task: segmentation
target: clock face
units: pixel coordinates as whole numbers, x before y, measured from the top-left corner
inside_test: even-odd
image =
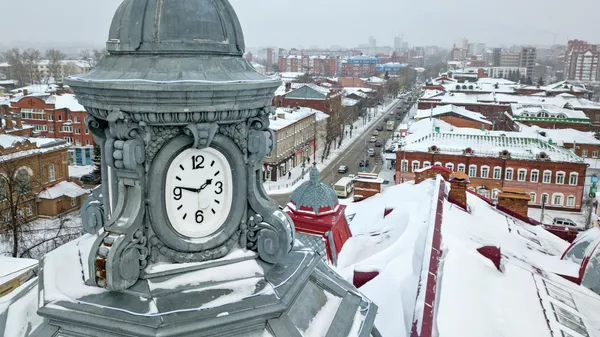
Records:
[[[192,238],[200,238],[212,235],[219,230],[228,217],[231,209],[233,195],[232,172],[228,161],[222,153],[212,148],[201,149],[189,149],[184,151],[173,160],[167,172],[165,186],[165,204],[168,217],[174,229],[181,235]]]

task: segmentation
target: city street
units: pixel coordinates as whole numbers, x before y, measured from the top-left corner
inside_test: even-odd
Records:
[[[381,157],[381,151],[384,151],[384,147],[375,147],[374,143],[369,142],[370,138],[378,125],[384,126],[384,130],[379,132],[378,138],[385,144],[388,139],[392,137],[393,131],[386,131],[384,120],[387,116],[392,121],[394,116],[389,114],[390,110],[394,112],[400,101],[382,113],[376,116],[380,121],[375,123],[359,136],[354,135],[351,139],[345,138],[345,141],[350,141],[352,142],[346,151],[330,163],[321,173],[321,181],[328,184],[333,185],[342,177],[357,173],[362,171],[359,165],[360,161],[365,158],[366,152],[369,148],[373,148],[376,153],[374,157],[367,157],[369,164],[365,172],[375,173],[379,173],[385,163]],[[283,194],[273,195],[269,196],[276,201],[282,206],[285,206],[289,200],[291,193]],[[347,173],[341,174],[337,172],[340,165],[345,165],[349,168]]]

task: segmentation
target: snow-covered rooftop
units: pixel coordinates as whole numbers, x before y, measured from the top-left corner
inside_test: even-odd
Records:
[[[346,212],[353,235],[345,244],[338,258],[338,271],[347,279],[352,279],[355,272],[378,272],[378,275],[359,289],[380,307],[375,323],[383,336],[406,337],[423,323],[424,311],[432,310],[431,322],[440,336],[480,337],[485,336],[600,336],[600,321],[595,313],[600,309],[600,296],[556,274],[571,276],[577,273],[579,265],[560,259],[569,244],[538,226],[529,225],[497,210],[479,197],[467,193],[469,213],[451,203],[445,198],[449,185],[441,180],[429,180],[417,185],[407,183],[390,187],[377,196],[347,206]],[[499,247],[501,252],[501,272],[491,262],[476,250],[485,246]],[[433,290],[434,300],[426,299],[424,294]],[[440,253],[439,265],[434,257]],[[385,217],[386,209],[392,211]]]
[[[564,144],[586,144],[600,146],[600,140],[596,139],[594,132],[587,132],[574,129],[548,129],[535,126],[520,125],[522,134],[527,136],[536,137],[542,140],[549,142],[550,140],[554,143],[560,146]]]
[[[495,131],[484,131],[477,129],[455,127],[441,120],[427,118],[411,124],[408,135],[404,140],[403,150],[410,152],[428,152],[431,146],[436,146],[441,154],[462,155],[465,149],[471,148],[473,156],[488,157],[497,157],[501,151],[508,150],[511,154],[512,159],[535,160],[542,152],[548,155],[551,161],[562,162],[583,163],[582,159],[569,150],[551,144],[545,139],[530,133]],[[437,127],[440,132],[435,132]]]
[[[275,131],[280,130],[293,124],[303,119],[315,114],[320,111],[314,109],[303,107],[297,108],[277,108],[276,110],[275,119],[273,118],[270,119],[270,129]],[[285,118],[280,118],[281,115]]]
[[[50,199],[50,200],[65,196],[72,198],[75,198],[87,194],[87,191],[75,183],[66,181],[63,181],[59,183],[42,191],[37,196],[42,199]]]
[[[477,112],[470,111],[462,107],[451,105],[446,105],[442,106],[438,106],[432,109],[424,110],[418,110],[417,114],[414,119],[420,119],[427,118],[431,116],[438,116],[450,113],[453,113],[475,121],[491,125],[492,123],[488,120],[481,114]]]
[[[342,100],[342,106],[348,106],[346,107],[353,106],[354,106],[360,102],[357,100],[345,97]]]
[[[564,118],[589,119],[583,111],[578,110],[566,109],[555,105],[549,104],[540,103],[536,104],[511,104],[511,110],[514,116],[523,117],[530,117],[553,118]]]
[[[78,112],[82,112],[86,109],[78,102],[76,97],[72,94],[62,94],[60,95],[52,95],[47,98],[46,102],[51,104],[55,104],[55,109],[67,109],[71,111]]]

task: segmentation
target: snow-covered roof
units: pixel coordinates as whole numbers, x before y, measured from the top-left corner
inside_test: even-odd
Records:
[[[362,78],[365,82],[373,84],[381,84],[386,82],[386,80],[379,77],[373,76],[372,76],[368,78]]]
[[[514,116],[521,117],[555,118],[564,118],[589,119],[583,111],[577,110],[567,109],[557,106],[550,104],[511,104],[511,110]]]
[[[36,144],[38,148],[45,147],[51,145],[57,145],[65,143],[65,141],[61,139],[46,138],[28,137],[17,136],[4,134],[0,134],[0,146],[6,149],[10,149],[15,145],[19,143],[23,143],[27,141]]]
[[[26,87],[17,88],[10,91],[13,93],[23,92],[23,91],[27,90],[29,94],[44,94],[54,90],[58,90],[58,86],[54,84],[32,84],[34,85],[24,86]]]
[[[439,336],[481,337],[486,336],[600,336],[600,320],[595,313],[600,309],[600,296],[554,273],[571,276],[579,270],[577,264],[559,259],[569,244],[544,230],[541,226],[532,226],[499,211],[477,196],[467,193],[467,202],[471,212],[466,212],[448,201],[444,196],[449,186],[441,180],[427,180],[419,184],[406,183],[387,188],[381,194],[362,201],[347,205],[346,213],[353,235],[345,244],[338,258],[338,273],[351,280],[355,272],[378,272],[378,275],[358,289],[380,307],[375,323],[383,336],[405,337],[412,335],[410,331],[421,323],[426,309],[433,312],[428,323],[435,327]],[[485,246],[499,247],[501,251],[501,272],[491,262],[476,250]],[[431,291],[435,299],[433,303],[423,295]],[[578,334],[573,329],[581,330],[582,326],[585,332]],[[392,211],[385,217],[386,209]]]
[[[328,119],[330,116],[326,113],[322,112],[318,110],[312,110],[316,112],[316,121],[319,122]]]
[[[52,95],[47,98],[45,102],[55,105],[55,109],[67,109],[71,111],[78,112],[84,112],[85,108],[79,103],[75,95],[71,94],[64,94],[60,95]]]
[[[42,199],[48,199],[52,200],[64,196],[75,198],[87,194],[87,191],[75,183],[66,181],[63,181],[59,183],[42,191],[37,196]]]
[[[404,140],[403,150],[410,152],[429,152],[430,146],[436,146],[441,154],[456,155],[462,155],[464,150],[470,147],[473,151],[472,156],[487,157],[498,157],[500,152],[507,150],[511,153],[511,158],[525,160],[536,160],[542,152],[548,155],[551,161],[560,162],[583,163],[583,160],[572,152],[568,150],[549,143],[545,138],[526,133],[498,131],[484,131],[477,129],[455,127],[441,120],[427,118],[411,124],[408,135]],[[437,127],[440,132],[433,132]]]
[[[462,107],[451,105],[445,105],[443,106],[437,106],[432,109],[422,110],[418,110],[415,119],[420,119],[427,118],[431,116],[438,116],[450,113],[453,113],[475,121],[485,124],[493,124],[488,120],[481,114],[477,112],[470,111]]]
[[[343,95],[345,96],[353,94],[359,96],[363,98],[367,98],[369,93],[373,92],[374,90],[370,88],[356,87],[347,87],[343,89]]]
[[[297,108],[277,108],[274,118],[270,118],[270,124],[269,129],[276,131],[282,129],[291,125],[303,119],[315,114],[320,111],[314,109],[303,107]],[[284,118],[280,118],[280,116],[284,116]]]
[[[577,144],[600,145],[600,140],[596,139],[594,132],[587,132],[574,129],[552,129],[542,128],[534,125],[532,126],[523,125],[519,123],[521,129],[520,134],[527,135],[547,141],[553,140],[552,142],[560,146],[564,144],[570,144],[575,143]]]
[[[354,106],[360,102],[357,100],[345,97],[343,97],[342,100],[342,106]]]
[[[37,266],[38,261],[33,259],[19,258],[13,258],[0,255],[0,285],[2,285],[16,278],[21,274],[30,269]]]

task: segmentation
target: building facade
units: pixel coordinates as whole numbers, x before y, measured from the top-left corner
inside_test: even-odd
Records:
[[[33,135],[43,137],[61,139],[68,141],[71,145],[69,152],[69,163],[80,165],[91,165],[93,157],[93,149],[94,143],[93,138],[85,124],[86,111],[77,101],[74,95],[63,93],[64,94],[46,95],[26,95],[17,100],[11,102],[11,112],[17,116],[20,115],[23,123],[33,126]]]
[[[496,200],[499,192],[506,188],[516,188],[526,190],[531,197],[530,206],[539,208],[543,204],[549,209],[580,211],[582,206],[586,168],[587,164],[571,151],[547,144],[532,138],[504,137],[491,135],[429,134],[412,143],[407,144],[396,153],[396,183],[413,180],[415,171],[430,166],[441,166],[453,171],[458,171],[468,174],[470,182],[469,188],[482,196]],[[491,149],[506,148],[497,152]],[[473,145],[461,148],[463,144]],[[533,155],[527,153],[538,153]]]
[[[377,66],[380,62],[379,58],[375,57],[365,56],[354,56],[346,59],[342,61],[341,66],[341,76],[346,77],[368,77],[376,75],[377,71]]]
[[[268,181],[277,181],[281,179],[287,179],[287,176],[293,168],[304,165],[307,170],[311,161],[312,163],[315,147],[315,138],[317,130],[317,113],[309,108],[278,108],[275,115],[271,117],[270,128],[274,132],[276,141],[271,152],[267,154],[263,162],[263,180]]]
[[[526,68],[526,77],[534,79],[536,75],[535,73],[537,56],[537,49],[534,47],[522,47],[520,55],[521,56],[520,61],[520,68]]]
[[[564,72],[566,80],[591,81],[596,81],[600,79],[599,72],[600,52],[597,45],[588,44],[587,42],[579,40],[572,40],[568,42],[568,48],[565,55]]]

